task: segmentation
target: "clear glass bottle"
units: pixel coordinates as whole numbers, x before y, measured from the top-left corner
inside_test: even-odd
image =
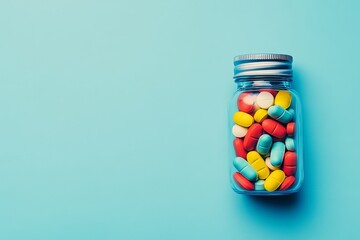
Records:
[[[292,56],[279,54],[248,54],[234,57],[234,78],[237,88],[230,102],[229,109],[230,155],[230,181],[235,192],[250,195],[285,195],[297,192],[303,184],[303,156],[301,108],[299,96],[292,88]]]

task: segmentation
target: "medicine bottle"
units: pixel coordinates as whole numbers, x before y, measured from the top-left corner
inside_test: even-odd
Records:
[[[301,108],[299,96],[292,88],[293,75],[292,68],[293,59],[290,55],[278,54],[249,54],[236,56],[234,60],[234,81],[237,87],[229,106],[230,160],[230,179],[232,187],[236,193],[252,195],[282,195],[296,193],[303,184],[303,154]]]

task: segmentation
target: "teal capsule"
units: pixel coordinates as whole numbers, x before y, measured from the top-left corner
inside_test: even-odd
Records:
[[[295,142],[293,138],[288,138],[290,137],[286,138],[285,143],[286,149],[289,151],[295,151]]]
[[[286,123],[290,122],[293,118],[294,114],[294,110],[291,109],[287,110],[277,105],[273,105],[275,106],[271,106],[268,110],[268,115],[274,119],[282,123]]]
[[[262,191],[260,190],[265,190],[264,187],[264,183],[265,181],[261,179],[257,181],[256,181],[254,185],[255,185],[255,190]]]
[[[264,135],[261,135],[257,143],[256,149],[258,153],[260,153],[262,155],[266,155],[270,151],[272,144],[272,138],[271,136],[267,134],[262,134]]]
[[[270,156],[270,163],[275,167],[277,167],[281,166],[285,152],[285,147],[284,143],[280,142],[275,142],[272,147],[271,149]]]
[[[258,177],[258,175],[255,169],[244,159],[240,157],[236,157],[234,160],[233,164],[236,169],[246,178],[250,181],[256,181]]]
[[[292,120],[294,118],[295,114],[295,110],[291,108],[286,110],[292,115]]]

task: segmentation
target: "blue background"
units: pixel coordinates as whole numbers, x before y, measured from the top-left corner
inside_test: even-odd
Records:
[[[193,1],[189,0],[175,1],[100,1],[84,0],[40,1],[17,0],[0,2],[0,239],[289,239],[348,239],[359,235],[358,218],[360,214],[359,173],[359,108],[360,4],[356,1]],[[238,195],[232,192],[228,180],[227,104],[235,88],[232,79],[232,58],[237,54],[254,52],[288,53],[295,57],[295,88],[303,99],[305,150],[305,186],[299,195],[282,198],[257,198]]]

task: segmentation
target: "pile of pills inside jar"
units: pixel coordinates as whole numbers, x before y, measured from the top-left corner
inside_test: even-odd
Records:
[[[292,107],[292,96],[290,92],[285,90],[276,91],[274,90],[262,90],[255,92],[242,92],[237,99],[238,111],[234,113],[233,118],[234,124],[232,128],[232,132],[235,137],[233,143],[236,156],[233,162],[236,171],[233,175],[234,182],[245,190],[252,190],[259,191],[264,190],[271,192],[278,190],[281,191],[289,189],[296,181],[295,177],[297,168],[297,159],[295,141],[295,112]]]

